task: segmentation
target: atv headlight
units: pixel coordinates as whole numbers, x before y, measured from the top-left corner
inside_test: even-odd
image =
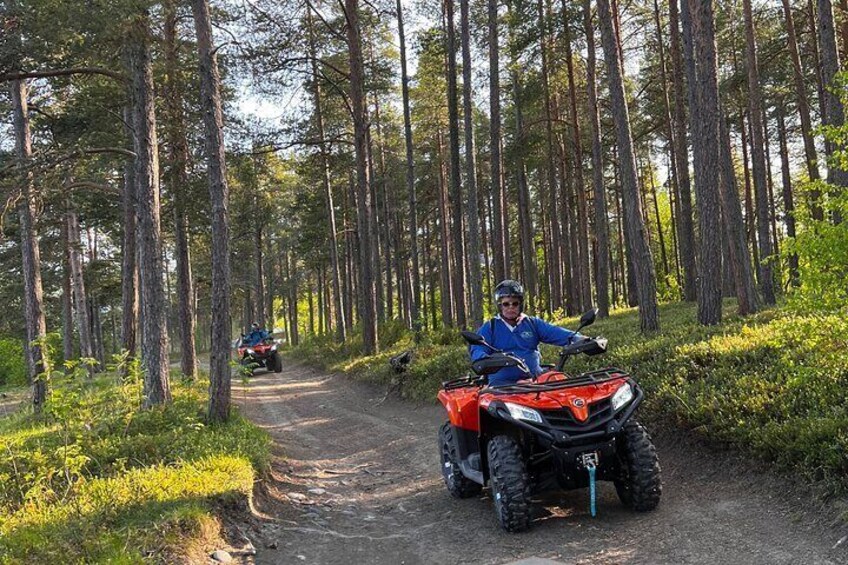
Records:
[[[246,350],[248,355],[253,355],[255,354],[255,350],[252,348],[247,348],[247,350]]]
[[[504,403],[512,417],[516,419],[524,420],[541,424],[543,421],[539,412],[533,409],[521,405],[508,402]]]
[[[613,411],[616,411],[623,406],[632,400],[634,395],[632,387],[629,383],[625,383],[614,394],[611,401]]]

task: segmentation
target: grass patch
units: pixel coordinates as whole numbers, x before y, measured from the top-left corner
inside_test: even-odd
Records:
[[[54,378],[53,391],[44,415],[38,416],[24,410],[0,420],[0,551],[0,563],[95,562],[134,563],[149,560],[169,562],[198,550],[203,540],[214,539],[219,533],[214,511],[219,504],[242,503],[251,495],[255,474],[269,465],[269,439],[266,434],[236,414],[228,424],[210,426],[205,424],[206,379],[193,383],[172,381],[173,404],[141,411],[141,383],[119,383],[109,374],[91,380],[83,378]]]
[[[745,318],[735,315],[735,300],[724,303],[724,323],[716,327],[702,327],[697,322],[695,305],[677,303],[661,305],[662,332],[641,335],[636,309],[622,310],[588,328],[583,333],[609,337],[609,350],[605,358],[573,358],[566,367],[569,372],[578,372],[603,365],[617,366],[632,373],[647,392],[640,416],[654,425],[685,430],[717,444],[745,451],[782,468],[797,471],[813,481],[822,481],[832,493],[848,492],[848,352],[848,320],[844,313],[798,313],[783,309],[770,309]],[[386,383],[394,378],[386,360],[405,349],[415,349],[415,357],[409,372],[403,375],[402,394],[409,399],[433,400],[441,382],[468,372],[468,356],[456,331],[431,333],[415,348],[410,335],[403,335],[378,355],[364,358],[343,347],[317,338],[296,349],[293,357],[376,382]],[[557,347],[542,346],[543,358],[553,363],[557,358]],[[556,321],[567,327],[577,327],[576,318]]]

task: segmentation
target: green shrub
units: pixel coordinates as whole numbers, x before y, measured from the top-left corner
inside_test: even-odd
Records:
[[[52,393],[42,416],[21,412],[0,420],[0,492],[0,563],[65,561],[76,562],[140,562],[145,555],[159,555],[158,561],[168,561],[167,554],[177,543],[184,544],[209,521],[212,505],[222,500],[242,499],[250,493],[256,471],[267,468],[269,457],[269,436],[236,414],[229,423],[211,426],[205,423],[206,383],[172,381],[173,403],[141,411],[141,383],[133,376],[121,383],[108,373],[91,380],[72,370],[70,377],[54,376]]]
[[[22,386],[27,384],[28,380],[26,362],[24,353],[23,344],[19,339],[0,338],[0,386],[10,385],[13,386]]]
[[[646,391],[646,399],[639,416],[655,426],[686,429],[713,442],[730,445],[786,468],[791,468],[815,480],[824,479],[834,491],[844,491],[848,485],[848,349],[848,318],[842,313],[818,314],[792,309],[769,309],[744,319],[735,314],[735,300],[724,301],[724,324],[707,328],[697,323],[695,304],[662,304],[660,316],[663,331],[651,334],[640,334],[637,309],[621,310],[585,329],[583,333],[609,337],[609,350],[604,357],[570,359],[565,370],[577,373],[604,365],[616,366],[632,373]],[[350,357],[342,348],[315,357],[327,368],[348,372],[357,377],[382,382],[394,378],[387,364],[389,357],[408,348],[414,348],[414,360],[407,373],[401,375],[400,392],[407,398],[433,401],[442,381],[468,373],[468,357],[455,329],[427,333],[419,346],[413,347],[410,335],[372,357]],[[558,348],[546,345],[542,347],[543,360],[556,362]],[[574,329],[577,319],[565,319],[558,322]]]

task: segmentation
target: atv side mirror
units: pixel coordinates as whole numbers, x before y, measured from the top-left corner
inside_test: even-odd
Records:
[[[479,334],[471,331],[464,330],[460,332],[462,336],[469,345],[485,345],[485,341],[483,337]]]
[[[597,308],[592,308],[583,314],[580,319],[580,323],[576,331],[579,332],[582,328],[592,324],[595,321],[598,310]]]

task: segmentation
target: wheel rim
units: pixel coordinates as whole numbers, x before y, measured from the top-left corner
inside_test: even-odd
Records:
[[[442,473],[445,481],[449,488],[453,488],[455,481],[455,466],[450,455],[449,449],[446,443],[443,443],[442,448]]]

